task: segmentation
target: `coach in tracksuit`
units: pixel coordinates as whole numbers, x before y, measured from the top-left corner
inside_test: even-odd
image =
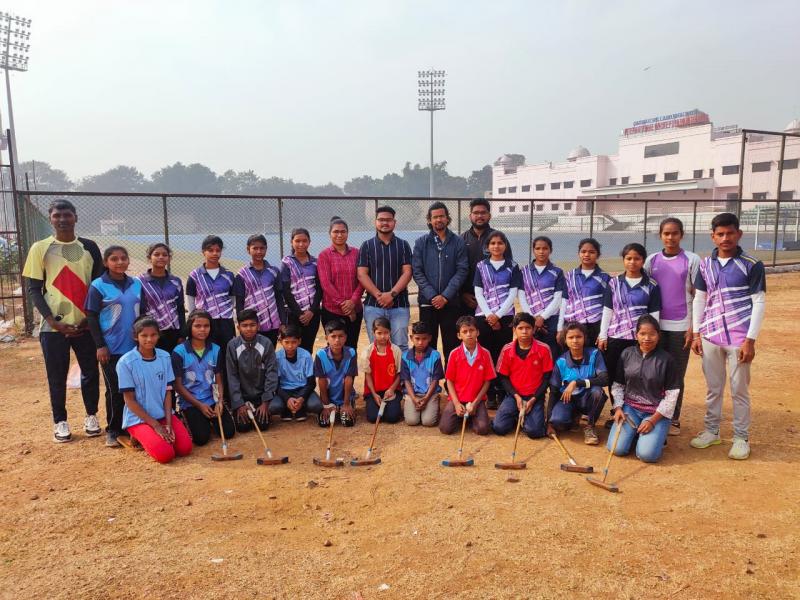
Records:
[[[441,332],[445,360],[449,358],[450,352],[458,346],[456,321],[461,314],[460,301],[460,290],[466,279],[469,268],[465,241],[449,229],[451,220],[447,206],[441,202],[435,202],[428,209],[427,220],[430,231],[416,240],[412,257],[413,277],[418,287],[418,296],[420,320],[427,324],[432,335],[431,348],[437,348],[439,328]]]

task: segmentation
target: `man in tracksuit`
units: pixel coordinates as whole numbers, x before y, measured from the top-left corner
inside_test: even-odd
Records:
[[[430,232],[416,239],[412,258],[413,276],[418,288],[418,297],[420,320],[427,324],[432,335],[431,348],[437,348],[439,328],[441,332],[445,360],[449,360],[449,355],[458,345],[456,322],[461,315],[460,300],[460,290],[466,280],[469,267],[465,241],[448,228],[451,220],[447,206],[441,202],[435,202],[428,208],[427,219]]]
[[[269,427],[269,405],[275,394],[278,386],[278,369],[274,346],[266,336],[258,333],[259,323],[256,310],[246,309],[238,313],[239,336],[228,342],[226,356],[227,372],[231,409],[238,432],[246,432],[254,428],[247,412],[246,402],[252,403],[255,408],[255,417],[259,427],[263,431]]]

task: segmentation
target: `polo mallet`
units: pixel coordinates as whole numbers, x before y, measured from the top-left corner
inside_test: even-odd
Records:
[[[248,415],[256,430],[264,448],[265,456],[257,458],[257,464],[267,466],[283,464],[290,462],[288,456],[284,456],[275,458],[272,454],[261,431],[255,418],[254,409],[253,405],[249,402],[245,402],[245,407],[246,405]]]
[[[495,468],[505,470],[519,470],[527,468],[525,462],[515,462],[517,444],[521,427],[524,420],[525,412],[523,403],[523,409],[519,411],[519,415],[516,428],[511,456],[511,461],[506,463],[495,463]]]
[[[355,458],[350,461],[350,466],[366,466],[379,464],[381,461],[381,457],[372,457],[376,436],[387,401],[382,399],[378,412],[375,425],[369,447],[368,447],[365,458],[361,459]]]
[[[561,470],[578,473],[593,473],[593,466],[585,466],[579,465],[575,459],[559,439],[555,432],[549,436],[554,440],[565,455],[567,457],[568,463],[562,463],[560,466]]]
[[[602,481],[592,477],[586,477],[587,481],[592,484],[614,493],[619,492],[619,488],[617,484],[611,483],[606,483],[606,480],[610,463],[616,449],[619,437],[623,426],[620,424],[614,437],[613,443],[604,467]]]
[[[215,412],[217,412],[217,416],[222,444],[222,454],[212,454],[211,459],[214,461],[226,461],[239,460],[243,458],[243,454],[240,452],[236,452],[228,453],[228,447],[224,432],[222,420],[222,411],[224,407],[220,406],[220,410],[216,411],[216,406],[220,405],[219,399],[219,393],[216,385],[212,386],[215,405]]]
[[[468,412],[465,410],[462,420],[462,424],[459,445],[457,453],[457,459],[454,460],[446,459],[441,462],[442,466],[453,467],[465,467],[474,465],[474,460],[471,458],[464,460],[462,459],[463,449],[463,443],[467,420],[468,418]]]
[[[344,462],[342,458],[332,459],[331,457],[331,453],[333,434],[337,412],[335,408],[334,408],[329,415],[329,421],[330,421],[327,447],[324,459],[318,458],[317,457],[313,458],[313,463],[318,466],[327,467],[340,467],[344,466]]]

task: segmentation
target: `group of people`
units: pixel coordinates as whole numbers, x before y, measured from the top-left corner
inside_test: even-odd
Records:
[[[729,378],[734,407],[732,458],[748,458],[750,417],[749,370],[764,312],[765,277],[763,264],[741,251],[739,220],[731,213],[718,214],[711,223],[712,255],[703,259],[681,248],[683,225],[678,218],[664,218],[658,230],[664,249],[649,256],[641,243],[626,244],[621,253],[624,272],[612,277],[598,265],[602,246],[592,237],[578,242],[578,267],[565,272],[551,262],[552,241],[543,235],[532,240],[532,262],[521,267],[514,261],[507,236],[490,227],[490,202],[482,198],[470,202],[470,228],[461,236],[451,231],[448,206],[435,201],[426,212],[429,230],[412,245],[395,235],[395,211],[387,205],[375,209],[376,234],[357,249],[348,245],[348,223],[335,216],[329,223],[330,245],[314,257],[309,252],[311,233],[301,228],[291,231],[291,253],[277,266],[266,261],[267,239],[255,234],[246,240],[250,262],[234,274],[222,265],[223,240],[211,234],[202,241],[203,263],[183,282],[168,270],[172,252],[165,242],[147,248],[148,270],[138,277],[128,276],[129,254],[124,246],[108,246],[102,254],[93,241],[76,236],[77,211],[68,200],[55,200],[48,210],[54,235],[33,244],[24,267],[29,296],[42,317],[39,337],[46,366],[57,443],[72,439],[66,413],[66,383],[71,347],[80,367],[87,436],[102,435],[97,416],[100,372],[106,381],[106,445],[117,446],[124,432],[161,463],[208,442],[213,432],[230,437],[253,428],[268,429],[271,420],[303,421],[313,414],[323,428],[336,418],[344,427],[356,424],[356,375],[364,373],[363,395],[367,421],[432,426],[453,434],[466,418],[478,435],[510,433],[521,417],[523,431],[532,438],[582,427],[586,444],[599,444],[596,425],[610,396],[609,445],[620,427],[616,454],[634,452],[644,462],[660,460],[668,434],[679,435],[685,375],[691,349],[702,358],[707,386],[705,428],[690,443],[696,449],[718,444],[725,377]],[[418,288],[419,320],[410,325],[408,285],[413,278]],[[363,318],[370,343],[359,352],[358,343]],[[315,352],[314,344],[321,324],[327,344]]]

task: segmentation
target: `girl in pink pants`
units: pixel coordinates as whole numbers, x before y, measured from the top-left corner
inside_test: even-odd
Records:
[[[191,452],[192,444],[190,436],[181,422],[173,413],[171,393],[174,377],[170,356],[167,352],[156,347],[159,337],[158,323],[152,318],[145,316],[135,321],[133,334],[138,346],[122,356],[116,366],[119,382],[119,389],[124,398],[123,426],[132,438],[138,441],[149,455],[161,464],[169,462],[176,456],[186,456]]]

